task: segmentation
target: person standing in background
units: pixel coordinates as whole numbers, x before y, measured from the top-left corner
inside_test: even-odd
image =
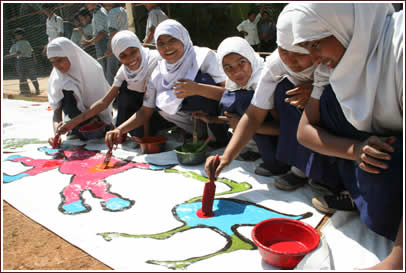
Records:
[[[257,15],[257,12],[252,10],[248,13],[248,19],[247,19],[240,23],[237,27],[237,29],[254,49],[256,52],[260,48],[258,48],[260,41],[258,34],[258,30],[257,25],[261,18],[264,10],[264,4],[261,4],[260,12]]]
[[[42,9],[41,12],[45,14],[47,16],[46,23],[46,31],[48,38],[48,43],[50,42],[54,39],[58,37],[62,37],[64,32],[63,21],[63,19],[59,16],[55,14],[55,4],[47,3],[46,3],[42,5]],[[46,51],[47,45],[45,45],[41,55],[45,56],[46,55]]]
[[[157,27],[159,23],[167,19],[168,19],[168,17],[161,9],[158,5],[157,3],[146,3],[148,4],[144,4],[144,5],[148,11],[148,16],[146,28],[146,32],[145,37],[143,41],[144,45],[149,43],[155,45],[154,35],[156,27]]]
[[[261,22],[258,27],[259,36],[260,40],[260,47],[261,51],[266,52],[272,52],[275,48],[276,42],[275,44],[276,38],[276,26],[270,20],[270,16],[269,12],[265,10],[263,14]]]
[[[98,61],[102,66],[106,78],[107,80],[107,63],[104,54],[106,52],[108,43],[108,25],[107,12],[104,7],[96,3],[86,3],[85,5],[89,11],[93,13],[92,23],[93,33],[93,37],[89,40],[83,40],[82,44],[84,48],[94,44],[96,48],[96,57]]]
[[[109,31],[109,39],[107,49],[104,54],[106,57],[106,78],[110,85],[113,83],[116,74],[120,66],[120,62],[116,56],[112,54],[111,41],[115,34],[119,31],[124,30],[128,30],[128,22],[126,10],[118,4],[110,3],[103,3],[103,7],[107,10],[108,20],[107,26]]]
[[[26,78],[30,78],[32,83],[34,86],[36,91],[36,95],[40,94],[39,84],[34,70],[34,64],[36,63],[35,54],[33,54],[33,50],[29,42],[24,38],[25,32],[22,28],[18,28],[14,31],[14,35],[16,42],[10,50],[10,54],[5,56],[4,59],[15,57],[17,58],[16,67],[17,73],[19,77],[20,95],[32,96],[31,95],[30,89]]]

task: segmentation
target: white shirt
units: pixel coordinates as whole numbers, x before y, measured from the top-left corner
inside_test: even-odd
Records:
[[[220,83],[225,81],[226,76],[220,69],[217,63],[217,59],[216,54],[212,51],[207,55],[200,67],[200,72],[209,74],[216,83]],[[151,79],[148,84],[146,92],[144,96],[144,100],[143,105],[150,108],[155,108],[156,104],[157,86],[162,82],[162,76],[159,72],[159,64],[155,69],[152,74]]]
[[[278,84],[284,79],[287,78],[295,85],[313,80],[313,73],[316,67],[312,66],[300,72],[295,72],[291,71],[282,61],[279,56],[278,51],[274,51],[274,53],[267,57],[264,68],[262,69],[262,73],[260,77],[259,82],[252,98],[251,103],[255,106],[262,109],[269,110],[274,108],[274,93]]]
[[[134,82],[133,81],[129,82],[127,81],[127,88],[130,90],[136,91],[142,93],[146,92],[148,82],[149,82],[151,75],[155,68],[157,64],[159,59],[161,58],[157,50],[149,50],[148,67],[148,71],[143,79],[143,80],[138,81]],[[124,65],[121,65],[115,76],[112,86],[119,87],[122,85],[123,81],[127,80],[125,74],[124,68],[125,69]]]
[[[19,52],[22,54],[16,57],[19,59],[20,58],[28,58],[32,57],[32,52],[33,50],[30,44],[27,40],[23,39],[22,40],[18,40],[15,45],[15,52]]]
[[[254,21],[252,23],[249,19],[245,20],[238,25],[237,28],[237,29],[239,32],[244,31],[248,33],[248,35],[244,37],[249,43],[251,45],[256,45],[260,43],[259,37],[258,34],[257,24],[260,20],[261,19],[261,15],[262,14],[258,13]]]
[[[153,27],[155,27],[156,28],[159,23],[167,19],[168,18],[166,14],[158,7],[154,7],[156,8],[152,8],[148,13],[148,17],[146,27],[146,33],[145,37],[147,38],[151,32]],[[155,39],[153,38],[152,37],[151,43],[153,44],[155,43]]]
[[[128,21],[127,14],[125,9],[121,7],[115,7],[117,8],[112,8],[108,13],[108,29],[117,31],[124,30],[128,30]]]
[[[46,23],[46,32],[48,36],[48,40],[49,42],[58,37],[60,33],[64,34],[63,27],[63,19],[54,13],[51,17],[52,18],[47,18]]]

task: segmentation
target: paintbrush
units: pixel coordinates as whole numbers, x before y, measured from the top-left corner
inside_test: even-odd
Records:
[[[111,159],[112,155],[112,147],[106,154],[104,161],[101,167],[102,169],[106,169]]]
[[[216,190],[215,179],[209,179],[205,184],[204,190],[202,198],[202,208],[197,211],[197,216],[200,218],[206,218],[213,217],[214,215],[213,208],[213,204]],[[219,156],[218,153],[212,163],[212,169],[214,172],[217,166],[218,166],[220,162]]]

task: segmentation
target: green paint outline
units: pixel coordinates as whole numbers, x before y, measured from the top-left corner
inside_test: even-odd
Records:
[[[49,142],[45,140],[41,140],[37,138],[8,138],[3,140],[3,149],[14,149],[23,147],[28,144],[42,144],[47,143]]]

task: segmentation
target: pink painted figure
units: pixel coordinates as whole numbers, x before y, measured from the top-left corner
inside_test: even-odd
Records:
[[[104,200],[101,203],[104,210],[113,211],[119,211],[133,207],[134,201],[123,198],[118,194],[113,193],[109,190],[110,186],[105,180],[105,178],[117,173],[136,167],[141,168],[151,168],[151,165],[142,163],[129,163],[112,158],[105,169],[101,167],[105,157],[103,154],[92,151],[85,150],[81,147],[76,147],[71,150],[59,151],[59,153],[64,155],[65,159],[33,159],[28,157],[14,156],[6,159],[15,162],[20,162],[27,166],[33,166],[33,168],[17,175],[13,176],[2,175],[4,183],[8,183],[20,179],[25,176],[32,176],[52,169],[59,168],[60,173],[72,174],[71,183],[61,191],[62,202],[59,206],[59,210],[68,214],[75,214],[91,211],[91,207],[84,203],[82,196],[84,191],[89,190],[93,196]],[[50,155],[56,155],[58,150],[40,148]]]

